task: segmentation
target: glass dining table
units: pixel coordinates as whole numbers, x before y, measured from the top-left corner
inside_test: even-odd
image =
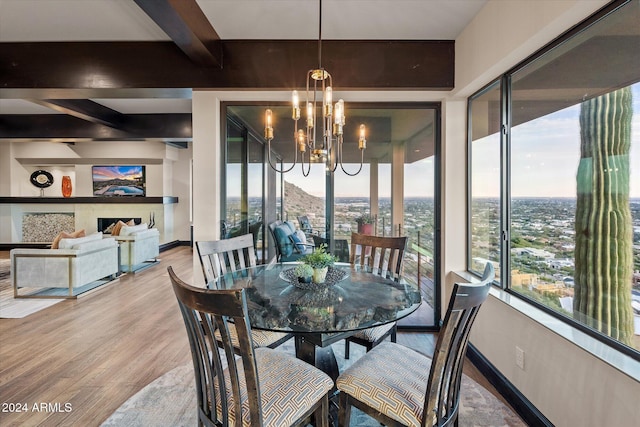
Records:
[[[227,273],[219,278],[218,287],[222,289],[246,288],[248,312],[252,328],[273,331],[293,333],[295,338],[295,351],[297,357],[314,365],[326,372],[335,380],[338,374],[338,367],[331,345],[351,335],[359,330],[396,321],[414,312],[422,302],[418,285],[409,284],[400,277],[394,277],[348,264],[338,263],[331,267],[325,284],[318,286],[300,283],[293,273],[296,263],[274,263]]]

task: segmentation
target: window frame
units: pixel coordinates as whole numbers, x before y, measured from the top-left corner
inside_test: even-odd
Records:
[[[467,243],[467,272],[479,278],[480,272],[472,270],[471,257],[472,234],[471,236],[472,204],[472,142],[472,103],[498,83],[501,91],[500,102],[500,188],[500,263],[501,277],[499,283],[494,283],[495,287],[505,292],[510,296],[532,306],[622,353],[640,362],[640,351],[630,347],[571,318],[511,289],[511,216],[511,155],[512,95],[511,80],[512,76],[527,67],[550,51],[560,46],[586,30],[594,24],[632,2],[632,0],[614,0],[586,19],[579,23],[514,66],[467,98]]]

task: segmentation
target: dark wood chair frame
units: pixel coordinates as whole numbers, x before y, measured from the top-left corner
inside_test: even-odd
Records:
[[[371,271],[389,275],[394,278],[399,278],[402,273],[404,252],[407,245],[408,238],[406,236],[402,237],[386,237],[366,235],[357,233],[352,233],[351,238],[351,248],[349,262],[353,265],[358,265],[362,267],[368,267]],[[360,338],[356,336],[352,336],[345,339],[345,357],[347,360],[350,356],[350,343],[355,343],[363,346],[369,351],[390,336],[391,342],[396,342],[397,334],[397,326],[394,321],[393,327],[375,341],[371,341]]]
[[[224,275],[229,271],[234,272],[246,268],[256,266],[256,257],[253,242],[252,234],[246,234],[234,238],[212,241],[197,241],[196,246],[204,277],[206,288],[218,288],[219,278]],[[266,347],[275,348],[292,338],[293,334],[270,332],[274,334],[282,335],[282,338],[275,340]]]
[[[249,401],[251,426],[261,427],[263,422],[260,387],[248,316],[245,289],[217,290],[198,288],[189,285],[178,278],[170,266],[168,270],[173,288],[177,298],[187,331],[193,360],[197,393],[199,426],[229,425],[227,399],[227,391],[220,349],[224,350],[235,407],[236,421],[242,420],[242,410],[240,396],[240,386],[241,370],[244,376]],[[302,425],[313,414],[321,427],[328,427],[328,393],[307,411],[294,425]],[[230,322],[234,323],[240,344],[240,358],[236,360],[235,351],[231,343],[229,328]],[[220,391],[222,409],[221,420],[216,411],[216,392],[214,386],[216,382]],[[211,339],[216,329],[220,332],[222,338],[221,342]]]
[[[495,271],[491,263],[486,263],[481,283],[456,283],[453,288],[452,293],[442,326],[439,333],[429,374],[425,397],[421,426],[458,426],[460,391],[464,360],[471,328],[481,306],[486,299],[495,277]],[[345,393],[340,393],[339,426],[349,426],[351,406],[357,407],[386,426],[401,427],[405,425],[374,410],[367,405]]]

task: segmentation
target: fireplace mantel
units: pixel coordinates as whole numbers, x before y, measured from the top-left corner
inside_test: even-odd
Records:
[[[178,203],[178,197],[170,196],[163,196],[159,197],[71,197],[67,198],[61,197],[0,197],[0,204],[27,204],[31,203],[38,204],[124,204],[128,203],[135,204],[173,204]]]

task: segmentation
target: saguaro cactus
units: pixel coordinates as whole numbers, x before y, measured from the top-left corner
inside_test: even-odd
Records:
[[[581,156],[577,174],[576,241],[575,250],[575,276],[574,315],[581,321],[622,342],[630,344],[633,336],[633,314],[631,305],[632,247],[632,223],[629,205],[629,153],[631,137],[632,103],[631,89],[627,87],[582,102],[580,116]]]

